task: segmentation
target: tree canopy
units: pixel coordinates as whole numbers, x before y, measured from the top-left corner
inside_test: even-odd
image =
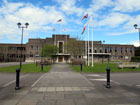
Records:
[[[55,56],[56,54],[58,51],[58,50],[57,46],[53,45],[46,45],[42,48],[41,52],[41,56],[44,57],[48,57],[52,58],[54,54]]]

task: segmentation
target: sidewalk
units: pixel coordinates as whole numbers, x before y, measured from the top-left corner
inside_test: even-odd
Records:
[[[140,101],[140,95],[139,93],[135,93],[130,90],[127,90],[127,88],[123,88],[119,85],[113,84],[113,88],[109,89],[107,89],[98,83],[98,82],[93,84],[83,75],[79,73],[73,72],[69,66],[69,65],[61,63],[62,64],[57,64],[53,65],[53,66],[49,73],[46,73],[39,78],[31,87],[22,88],[22,89],[17,91],[13,91],[13,94],[12,94],[7,97],[6,97],[0,101],[0,105],[139,105]]]

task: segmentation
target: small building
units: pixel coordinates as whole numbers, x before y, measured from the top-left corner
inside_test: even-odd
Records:
[[[0,62],[19,62],[21,57],[22,57],[22,61],[25,61],[26,57],[26,44],[22,44],[22,48],[20,44],[12,44],[0,43]],[[21,55],[21,51],[22,49],[22,53]]]

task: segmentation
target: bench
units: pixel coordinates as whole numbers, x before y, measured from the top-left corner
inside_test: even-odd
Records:
[[[131,68],[136,69],[134,68],[139,68],[139,64],[135,63],[120,63],[119,65],[118,63],[118,68],[122,69],[125,68]]]

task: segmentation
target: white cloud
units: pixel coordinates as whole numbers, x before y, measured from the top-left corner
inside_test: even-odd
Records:
[[[109,27],[107,26],[112,27],[117,27],[125,22],[129,21],[131,17],[130,16],[126,14],[118,13],[112,12],[114,13],[110,13],[108,16],[104,16],[101,21],[98,21],[98,25],[101,26],[106,26]]]
[[[114,32],[106,34],[109,36],[119,36],[129,34],[131,34],[137,31],[133,29],[134,30],[127,30],[120,32]]]
[[[28,37],[32,35],[31,33],[34,32],[41,31],[46,30],[44,31],[50,30],[53,28],[49,26],[52,24],[56,24],[58,19],[62,18],[63,19],[63,23],[66,23],[66,18],[63,13],[57,10],[58,9],[52,6],[47,6],[43,8],[41,8],[37,7],[32,4],[20,3],[12,3],[5,1],[4,6],[3,4],[0,8],[0,23],[1,21],[0,27],[1,29],[0,34],[0,38],[3,39],[7,38],[7,40],[16,40],[21,37],[20,34],[21,34],[21,30],[18,29],[17,24],[19,22],[23,23],[23,26],[27,21],[30,24],[28,29],[26,29],[25,33],[25,37]]]
[[[137,39],[136,41],[133,41],[130,43],[137,47],[139,46],[139,41]]]
[[[113,10],[117,11],[126,12],[132,12],[140,10],[140,0],[115,0],[117,1],[113,3],[115,3],[114,6],[115,6]]]
[[[69,15],[74,14],[78,16],[81,16],[83,13],[85,9],[81,7],[77,7],[76,4],[76,0],[55,0],[56,2],[60,4],[60,10],[64,12]]]
[[[113,5],[113,4],[112,0],[93,0],[91,5],[90,6],[91,9],[93,9],[93,11],[97,11],[101,9],[104,9],[105,7],[109,7]]]

